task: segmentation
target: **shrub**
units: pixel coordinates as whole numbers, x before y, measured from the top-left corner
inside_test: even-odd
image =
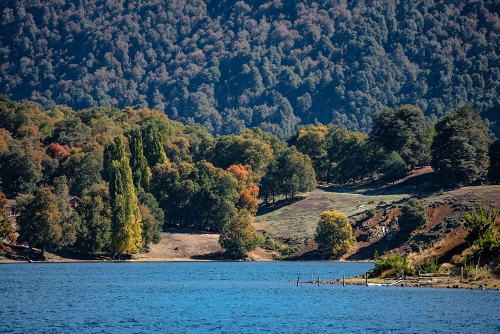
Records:
[[[441,267],[438,263],[438,259],[437,257],[433,257],[425,260],[424,263],[416,265],[414,270],[417,270],[423,273],[438,273],[442,271]]]
[[[404,232],[410,232],[419,227],[424,226],[427,222],[426,209],[417,198],[412,198],[402,206],[401,211],[402,213],[399,219],[400,230]]]
[[[375,216],[376,212],[377,211],[373,208],[366,210],[365,213],[367,216],[367,217],[371,218]]]
[[[403,273],[407,275],[412,275],[414,272],[407,260],[408,257],[397,254],[390,253],[386,253],[380,257],[376,251],[375,256],[374,266],[375,264],[374,273],[377,277],[382,274],[382,272],[389,270],[393,270],[398,276],[402,275]]]

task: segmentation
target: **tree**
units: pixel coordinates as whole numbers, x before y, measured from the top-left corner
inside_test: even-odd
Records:
[[[62,145],[68,145],[72,147],[75,143],[84,141],[91,138],[90,129],[86,125],[81,122],[80,118],[76,117],[65,120],[62,120],[56,123],[51,140]]]
[[[45,259],[45,246],[57,244],[62,236],[62,229],[60,224],[61,218],[58,201],[56,195],[48,188],[37,188],[34,195],[29,195],[19,196],[16,200],[15,212],[19,214],[16,220],[17,224],[17,231],[19,235],[18,243],[27,243],[29,248],[28,253],[28,259],[30,256],[32,247],[40,245],[42,248],[41,258]]]
[[[259,243],[259,237],[257,236],[253,222],[253,217],[247,210],[240,210],[237,215],[226,224],[223,228],[219,238],[219,244],[226,249],[226,254],[239,258],[247,252],[254,250]]]
[[[397,152],[393,151],[386,159],[381,167],[381,171],[384,175],[384,179],[388,182],[393,182],[402,178],[407,175],[407,166],[405,162],[402,158]]]
[[[160,120],[152,117],[148,117],[146,122],[143,125],[141,129],[143,143],[144,149],[144,153],[151,168],[158,164],[164,164],[168,162],[167,157],[163,145],[169,136],[171,131],[167,124]]]
[[[381,147],[387,152],[396,151],[413,170],[416,166],[421,165],[429,160],[429,147],[427,125],[422,110],[416,106],[408,105],[404,105],[394,110],[389,108],[375,113],[372,120],[372,130],[370,133],[370,138],[372,142]]]
[[[81,200],[76,210],[81,218],[81,223],[77,232],[77,237],[76,246],[89,253],[97,253],[109,250],[111,241],[111,213],[109,187],[106,182],[101,182],[93,185],[88,189],[84,190]]]
[[[294,198],[298,192],[306,192],[314,190],[317,184],[316,181],[316,176],[313,168],[311,159],[307,156],[297,151],[296,147],[292,147],[283,151],[276,159],[277,163],[276,178],[280,180],[279,189],[280,194]]]
[[[486,212],[480,203],[478,206],[478,212],[464,212],[463,214],[465,221],[464,226],[468,232],[467,238],[469,242],[473,242],[474,246],[476,247],[475,252],[477,255],[498,260],[500,253],[500,233],[495,233],[495,225],[498,215],[498,211],[495,209]]]
[[[17,147],[13,147],[10,152],[6,152],[0,156],[0,177],[2,181],[2,185],[5,190],[18,193],[33,193],[37,184],[42,179],[42,167],[37,158],[35,152],[28,150],[24,151]]]
[[[130,131],[128,138],[129,140],[129,147],[131,155],[130,164],[132,171],[134,184],[138,190],[143,189],[148,190],[151,177],[151,171],[148,165],[148,162],[144,154],[141,131],[138,129],[134,129]]]
[[[318,245],[318,249],[324,254],[332,254],[337,256],[353,247],[355,240],[352,234],[352,228],[347,217],[340,211],[335,210],[333,211],[325,211],[322,213],[316,229],[315,240]]]
[[[300,152],[309,156],[312,160],[315,172],[318,177],[325,176],[328,170],[328,163],[325,136],[328,130],[326,126],[320,125],[316,126],[312,125],[307,125],[302,127],[288,139],[289,146],[295,146],[298,150]]]
[[[488,154],[489,140],[486,128],[480,116],[469,107],[471,106],[465,105],[454,110],[440,119],[436,125],[436,134],[432,146],[432,160],[431,165],[434,169],[441,177],[443,184],[455,186],[468,185],[485,180],[489,165],[489,158]]]
[[[398,222],[400,230],[405,233],[410,233],[417,228],[424,226],[427,222],[426,209],[424,205],[416,198],[411,198],[402,206],[401,211],[401,215],[399,218]]]
[[[15,244],[17,240],[17,237],[15,229],[11,221],[6,212],[7,198],[1,190],[0,192],[0,240],[4,240],[12,244]]]
[[[149,243],[158,244],[161,240],[161,234],[164,221],[164,214],[163,210],[159,206],[159,204],[151,193],[147,193],[143,191],[138,191],[137,194],[141,216],[143,220],[143,239],[144,247],[148,247]]]
[[[112,142],[108,142],[106,146],[109,152],[108,157],[112,158],[108,171],[109,179],[109,188],[111,208],[112,213],[111,220],[112,225],[111,244],[111,250],[118,254],[127,254],[134,253],[140,250],[143,244],[142,239],[142,222],[137,198],[134,189],[132,177],[132,172],[128,160],[124,154],[124,145],[120,137],[116,137]]]

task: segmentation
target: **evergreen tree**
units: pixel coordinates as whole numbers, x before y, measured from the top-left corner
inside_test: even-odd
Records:
[[[381,171],[384,175],[384,179],[388,182],[393,182],[402,178],[407,175],[407,166],[405,162],[401,156],[397,152],[393,151],[386,159],[381,167]]]
[[[487,134],[487,130],[480,116],[471,109],[471,107],[466,105],[458,108],[441,118],[437,123],[435,128],[436,132],[432,146],[432,160],[431,165],[434,169],[441,177],[443,183],[454,186],[459,185],[468,185],[485,180],[489,165],[489,161],[488,150],[490,141]]]

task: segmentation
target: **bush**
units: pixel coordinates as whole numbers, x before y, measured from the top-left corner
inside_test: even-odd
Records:
[[[429,258],[424,261],[424,263],[415,266],[415,270],[417,270],[421,272],[422,273],[438,273],[442,271],[442,267],[438,264],[438,260],[437,257],[432,257],[434,258]]]
[[[408,233],[419,227],[424,226],[427,222],[426,209],[417,198],[411,198],[408,202],[403,205],[401,209],[402,214],[401,215],[398,222],[401,231]]]
[[[373,208],[366,210],[365,213],[367,216],[367,217],[371,218],[375,216],[376,212],[377,211]]]
[[[375,256],[374,266],[375,265],[374,273],[377,277],[382,274],[382,272],[389,270],[393,270],[398,277],[404,273],[406,275],[412,275],[414,272],[407,260],[407,256],[402,256],[398,254],[385,253],[381,258],[376,251]]]

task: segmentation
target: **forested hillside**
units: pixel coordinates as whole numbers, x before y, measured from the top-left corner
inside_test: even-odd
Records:
[[[466,101],[480,111],[488,110],[489,123],[495,123],[499,117],[494,108],[499,105],[500,73],[500,25],[498,0],[347,1],[343,0],[303,1],[259,0],[252,1],[176,0],[79,0],[75,1],[55,0],[0,1],[0,93],[6,93],[12,100],[31,99],[47,109],[59,103],[80,109],[98,106],[152,108],[165,112],[170,119],[190,124],[200,122],[214,135],[233,133],[255,126],[285,139],[297,130],[298,125],[317,122],[343,124],[350,130],[369,132],[372,113],[384,108],[408,104],[418,105],[433,121]]]

